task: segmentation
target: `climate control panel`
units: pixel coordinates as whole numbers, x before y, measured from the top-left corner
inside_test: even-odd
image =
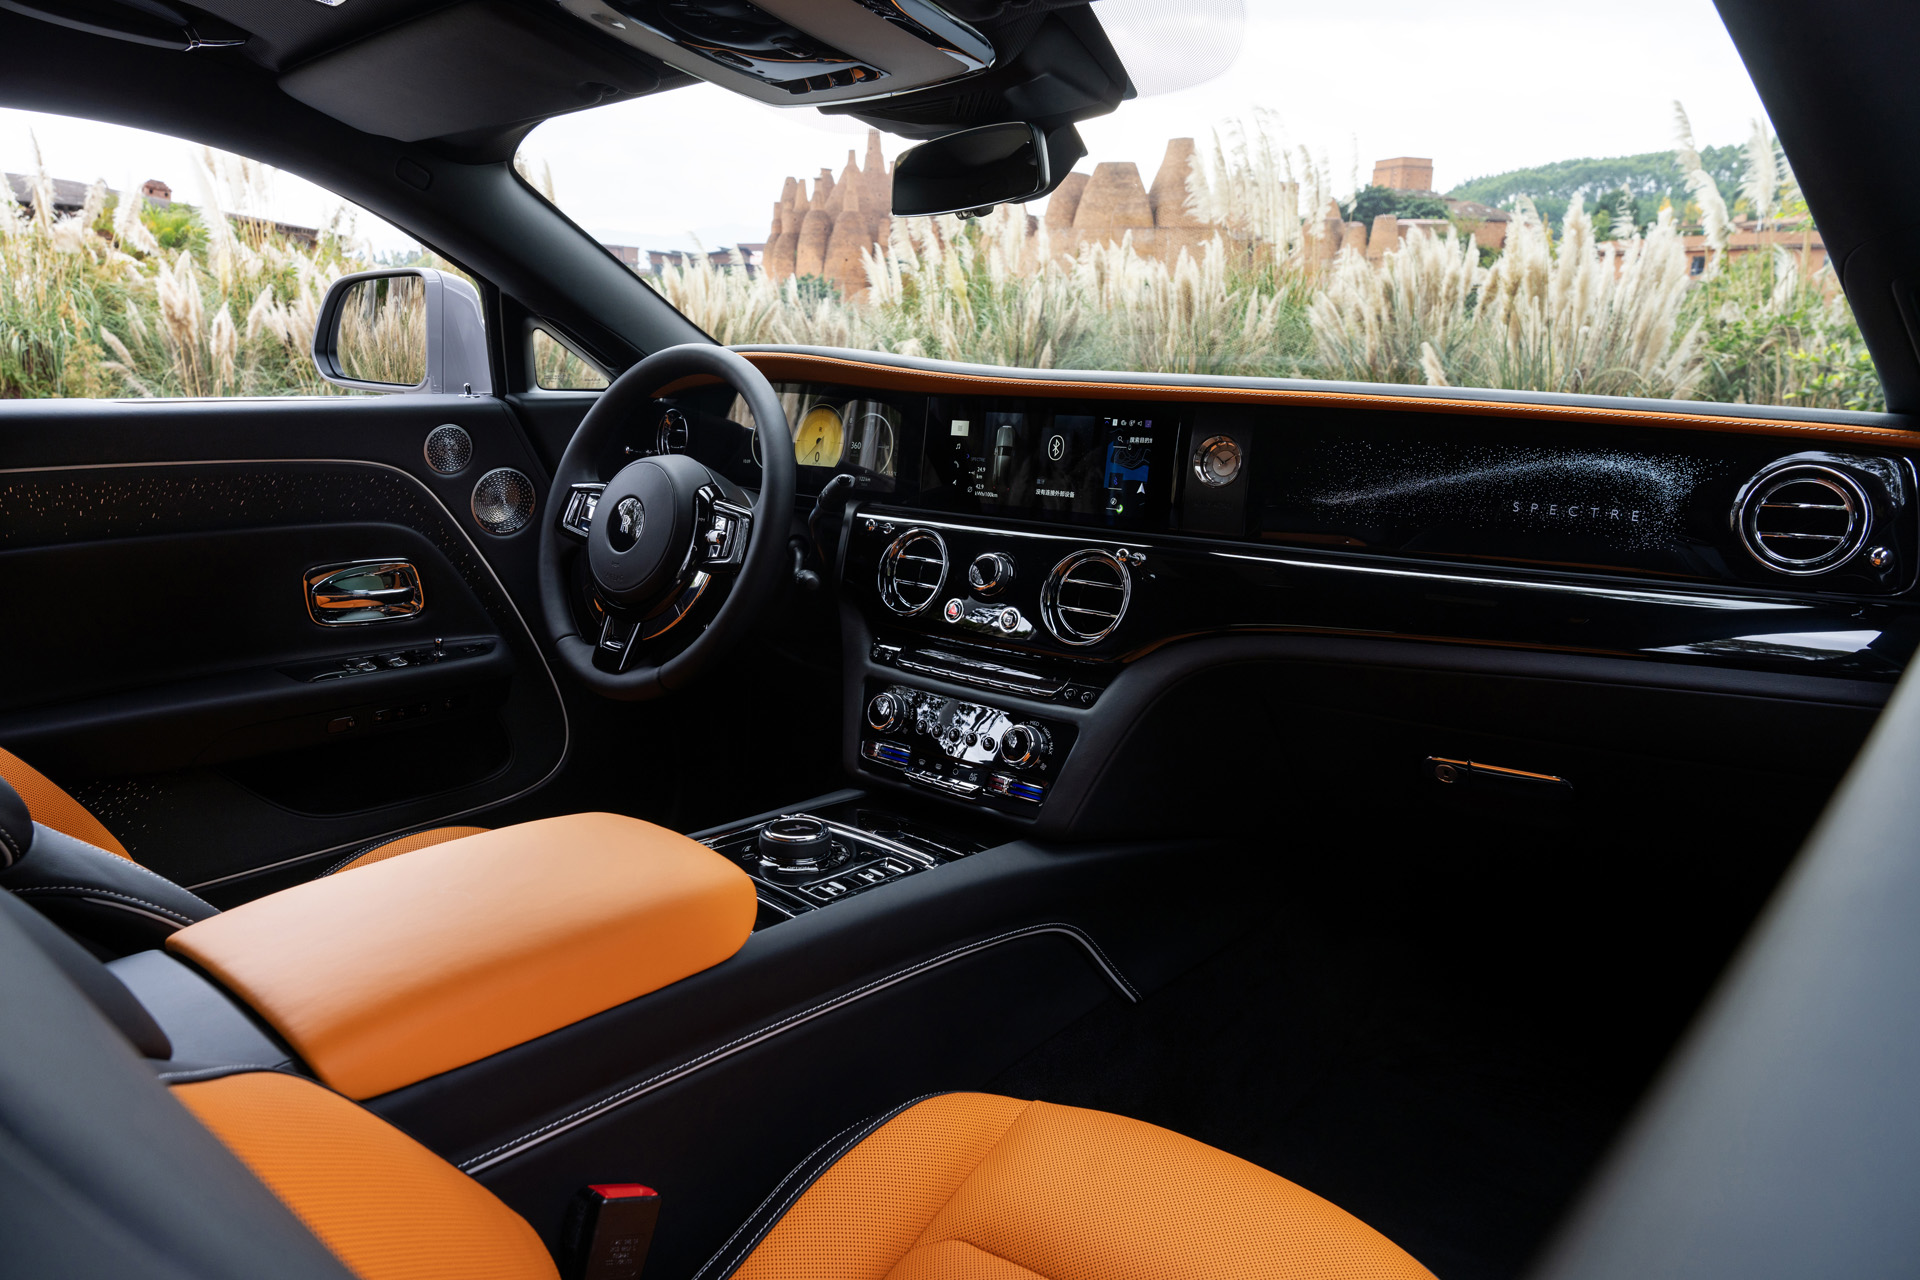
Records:
[[[1071,746],[1075,730],[1070,723],[1047,720],[900,685],[869,681],[859,738],[862,765],[939,794],[1019,813],[1032,813],[1043,802]]]

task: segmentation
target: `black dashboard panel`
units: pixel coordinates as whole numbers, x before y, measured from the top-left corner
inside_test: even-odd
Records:
[[[1739,696],[1786,697],[1782,707],[1818,704],[1823,685],[1847,706],[1891,686],[1920,644],[1919,436],[1898,419],[1521,396],[1476,401],[1471,393],[978,369],[921,360],[788,350],[747,352],[793,401],[886,404],[898,426],[890,487],[857,468],[834,556],[849,635],[847,765],[868,781],[912,786],[1053,830],[1089,801],[1157,692],[1141,685],[1149,671],[1185,670],[1184,652],[1289,653],[1308,643],[1347,657],[1422,647],[1438,662],[1557,663],[1555,669],[1703,691],[1731,678]],[[1054,745],[1044,765],[1017,765],[964,740],[985,723],[1024,746],[1040,734]],[[932,734],[891,728],[890,708],[924,702],[957,708]],[[816,492],[834,470],[804,468],[802,490]],[[1813,712],[1781,710],[1783,731]]]

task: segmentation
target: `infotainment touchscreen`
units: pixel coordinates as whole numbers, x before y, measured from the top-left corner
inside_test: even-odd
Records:
[[[1149,418],[1057,413],[1042,408],[988,409],[977,403],[937,398],[930,404],[924,484],[958,508],[1119,527],[1142,527],[1164,503],[1162,492],[1171,481],[1164,459],[1171,454],[1176,423]]]

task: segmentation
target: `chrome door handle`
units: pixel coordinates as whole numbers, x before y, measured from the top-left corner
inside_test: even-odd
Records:
[[[409,562],[388,559],[350,562],[316,567],[305,575],[307,610],[317,624],[329,626],[358,624],[401,619],[418,614],[424,607],[424,594],[418,569]]]

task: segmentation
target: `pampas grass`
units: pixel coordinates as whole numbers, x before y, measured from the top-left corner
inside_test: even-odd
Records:
[[[718,341],[854,347],[997,365],[1337,378],[1368,381],[1868,408],[1883,403],[1862,339],[1830,272],[1808,273],[1810,252],[1726,256],[1733,219],[1699,156],[1684,109],[1675,103],[1676,154],[1710,239],[1707,278],[1693,281],[1675,213],[1667,210],[1647,231],[1596,244],[1591,219],[1576,202],[1556,236],[1524,201],[1513,212],[1506,248],[1486,267],[1470,238],[1410,229],[1392,253],[1326,255],[1324,212],[1331,193],[1325,160],[1284,144],[1270,116],[1226,126],[1202,149],[1187,191],[1188,208],[1216,226],[1213,237],[1169,263],[1137,254],[1128,240],[1062,254],[1022,209],[1006,206],[979,220],[898,218],[863,258],[867,288],[849,299],[815,281],[775,281],[698,253],[646,282]],[[187,243],[163,248],[137,194],[112,202],[98,183],[73,217],[55,217],[46,169],[35,161],[32,215],[0,216],[0,396],[338,394],[317,376],[308,353],[321,297],[339,275],[373,265],[344,216],[309,245],[284,238],[265,219],[273,172],[209,150],[196,167],[202,208],[239,216],[202,216]],[[1772,225],[1807,226],[1804,201],[1768,129],[1754,125],[1741,206]],[[420,367],[405,325],[354,333],[366,362],[404,372]],[[541,349],[541,382],[591,383],[579,359],[554,342]],[[551,173],[522,168],[524,177],[551,195]]]

